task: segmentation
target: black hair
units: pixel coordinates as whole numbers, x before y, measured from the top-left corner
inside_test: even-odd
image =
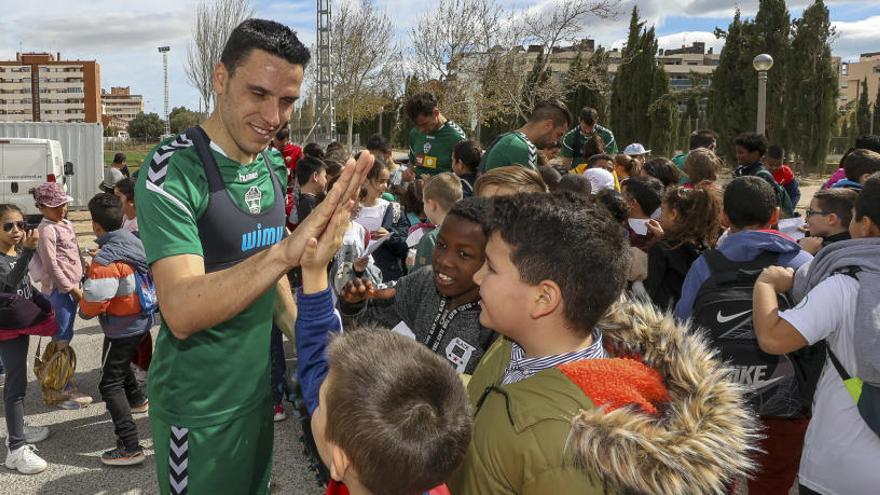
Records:
[[[328,177],[337,178],[341,175],[341,173],[345,165],[333,158],[328,158],[323,160],[325,164]],[[329,184],[328,189],[329,191]]]
[[[297,181],[300,186],[307,184],[314,173],[319,173],[327,168],[323,160],[309,155],[305,155],[298,160],[295,172]]]
[[[368,180],[375,180],[379,178],[380,172],[384,169],[389,169],[388,165],[382,157],[375,157],[374,164],[372,168],[368,172],[366,178]]]
[[[767,151],[768,141],[764,135],[753,132],[745,132],[738,135],[735,139],[734,144],[743,148],[750,152],[758,152],[759,156],[763,156]]]
[[[556,187],[562,179],[562,175],[554,168],[550,166],[541,166],[537,169],[543,180],[551,192],[555,190]]]
[[[344,151],[344,148],[342,144],[336,141],[332,141],[326,146],[325,153],[332,153],[340,151]]]
[[[856,140],[854,148],[858,148],[865,149],[873,151],[880,153],[880,135],[873,135],[867,134],[859,136]]]
[[[628,221],[628,208],[625,199],[621,193],[613,189],[603,189],[594,195],[595,203],[602,205],[618,223],[622,223]]]
[[[277,132],[275,136],[275,138],[279,141],[285,141],[289,139],[289,130],[286,126],[282,126]]]
[[[664,187],[669,187],[677,185],[680,181],[682,172],[668,159],[664,157],[658,157],[650,160],[642,166],[642,170],[649,176],[657,179],[662,183]]]
[[[784,150],[781,146],[776,144],[768,145],[765,156],[772,159],[782,160],[784,156]]]
[[[320,159],[324,159],[325,153],[320,144],[312,142],[305,145],[302,150],[303,155],[311,156]]]
[[[622,182],[621,189],[625,188],[624,196],[634,200],[639,204],[644,214],[651,215],[661,204],[665,186],[658,179],[651,177],[640,176],[638,177],[631,177]]]
[[[431,92],[422,92],[413,95],[406,101],[406,112],[410,119],[414,121],[421,115],[431,115],[433,111],[438,105],[438,100]]]
[[[877,226],[880,227],[880,173],[875,173],[866,180],[855,204],[854,212],[856,221],[859,221],[866,216]]]
[[[89,200],[88,207],[92,221],[96,223],[106,232],[111,232],[120,229],[123,223],[123,212],[121,200],[113,194],[101,192],[97,194]]]
[[[127,158],[125,154],[120,152],[115,154],[113,159],[113,163],[121,163],[125,162]]]
[[[482,151],[478,143],[472,140],[465,140],[458,143],[453,150],[453,155],[464,164],[467,169],[473,172],[477,171],[482,155]]]
[[[555,126],[565,125],[567,127],[571,126],[572,120],[571,114],[563,103],[555,100],[546,100],[539,102],[535,105],[529,118],[529,122],[540,122],[546,120],[552,120]]]
[[[614,162],[614,158],[612,155],[605,153],[599,153],[601,154],[596,154],[589,156],[588,161],[587,159],[588,168],[592,168],[596,162],[601,161],[607,161]]]
[[[490,234],[489,215],[492,199],[474,196],[457,201],[446,216],[454,216],[467,221],[480,225],[487,239]]]
[[[366,144],[366,150],[376,150],[384,153],[390,151],[391,148],[387,140],[382,135],[377,133],[372,135],[367,139]]]
[[[732,226],[740,229],[752,226],[762,226],[768,223],[779,204],[774,190],[768,182],[761,178],[753,176],[744,176],[733,179],[724,190],[723,208]]]
[[[231,32],[222,52],[220,59],[231,77],[236,69],[250,54],[255,49],[262,50],[285,60],[292,65],[300,65],[305,69],[310,59],[310,52],[300,41],[292,30],[284,25],[270,20],[250,18],[244,21]]]
[[[125,196],[128,201],[134,201],[135,195],[135,189],[136,179],[128,177],[130,178],[125,178],[117,182],[113,187],[118,190]]]
[[[589,107],[584,107],[581,111],[579,117],[579,121],[591,126],[595,125],[598,120],[598,113],[596,109]]]
[[[880,155],[876,152],[865,149],[854,149],[846,158],[843,166],[847,179],[857,183],[864,174],[872,174],[880,170]]]
[[[591,184],[588,178],[583,175],[570,173],[562,176],[554,191],[556,193],[564,193],[566,192],[590,198],[592,190]]]
[[[490,222],[492,232],[497,232],[510,249],[510,260],[516,266],[521,280],[533,286],[547,280],[555,282],[561,290],[563,315],[570,328],[579,335],[588,335],[621,293],[626,283],[629,255],[621,227],[604,208],[598,207],[587,199],[570,194],[524,193],[494,198]]]
[[[689,140],[689,150],[693,150],[699,148],[710,148],[712,145],[717,143],[718,135],[716,132],[709,129],[699,129],[690,134]]]

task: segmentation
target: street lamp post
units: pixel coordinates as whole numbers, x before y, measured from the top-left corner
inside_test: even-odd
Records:
[[[761,135],[765,134],[766,120],[766,91],[768,76],[768,71],[772,68],[774,61],[771,55],[767,54],[759,54],[753,60],[753,67],[758,73],[758,98],[757,117],[756,132]]]
[[[157,49],[162,55],[163,59],[164,79],[164,131],[163,138],[166,137],[170,134],[170,123],[168,117],[169,112],[168,108],[169,104],[168,75],[168,69],[167,54],[170,50],[170,46],[162,46]]]

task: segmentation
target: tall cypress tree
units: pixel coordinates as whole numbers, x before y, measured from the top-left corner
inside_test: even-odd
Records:
[[[830,37],[832,33],[828,10],[822,0],[818,0],[805,10],[801,19],[795,21],[793,30],[792,53],[797,54],[797,63],[788,64],[784,73],[787,84],[786,94],[791,95],[786,116],[789,147],[803,163],[807,170],[820,170],[824,164],[837,114],[838,77],[831,61]]]
[[[708,114],[709,124],[720,136],[718,147],[719,154],[733,161],[734,155],[733,139],[738,133],[755,129],[756,99],[745,96],[747,87],[752,87],[756,80],[747,44],[746,31],[750,26],[743,22],[738,9],[727,31],[716,29],[716,36],[726,40],[720,56],[719,64],[714,71],[708,101]]]
[[[651,97],[651,90],[655,72],[657,68],[655,60],[657,45],[654,28],[644,30],[644,23],[639,21],[638,8],[634,7],[632,12],[627,43],[621,53],[621,63],[618,68],[616,76],[612,84],[611,114],[611,124],[617,141],[622,145],[636,141],[644,141],[650,138],[650,126],[647,118],[648,108],[652,102]]]
[[[585,60],[583,53],[579,51],[569,67],[566,77],[566,84],[569,89],[565,101],[570,112],[576,117],[584,107],[591,107],[597,110],[600,122],[605,122],[607,118],[608,96],[608,54],[604,48],[600,47]]]
[[[678,114],[677,105],[674,97],[671,93],[669,77],[663,68],[658,68],[654,73],[652,84],[651,98],[652,102],[648,110],[648,119],[650,126],[650,147],[656,155],[662,155],[670,157],[675,147],[675,139],[678,123]]]
[[[789,147],[784,114],[789,102],[785,90],[785,69],[789,64],[791,49],[791,19],[784,0],[760,0],[758,12],[749,30],[749,56],[753,57],[761,53],[769,53],[774,59],[774,66],[768,74],[767,94],[766,135],[773,142]],[[757,82],[747,86],[746,98],[756,101],[757,95]],[[756,81],[756,75],[753,70],[751,75]]]
[[[880,133],[880,85],[878,85],[878,91],[875,97],[875,101],[873,105],[873,125],[872,132],[875,134]]]
[[[861,83],[860,92],[856,112],[856,122],[859,135],[869,134],[870,132],[871,118],[868,94],[867,77],[865,77]]]

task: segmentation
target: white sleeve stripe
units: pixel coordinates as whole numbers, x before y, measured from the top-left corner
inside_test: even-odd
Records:
[[[193,213],[179,200],[159,186],[156,185],[150,181],[146,181],[146,188],[151,191],[159,194],[169,200],[176,205],[181,209],[188,215],[195,220]]]

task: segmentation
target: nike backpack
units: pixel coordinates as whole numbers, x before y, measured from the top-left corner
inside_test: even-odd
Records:
[[[809,416],[813,395],[824,360],[824,342],[781,357],[765,353],[759,347],[752,320],[753,291],[756,280],[764,268],[778,264],[779,253],[765,252],[752,261],[736,262],[729,260],[716,248],[703,253],[711,274],[699,290],[694,303],[693,326],[703,332],[728,366],[733,379],[748,390],[751,405],[760,416],[791,418]],[[793,304],[787,295],[778,295],[779,311],[790,308]]]

